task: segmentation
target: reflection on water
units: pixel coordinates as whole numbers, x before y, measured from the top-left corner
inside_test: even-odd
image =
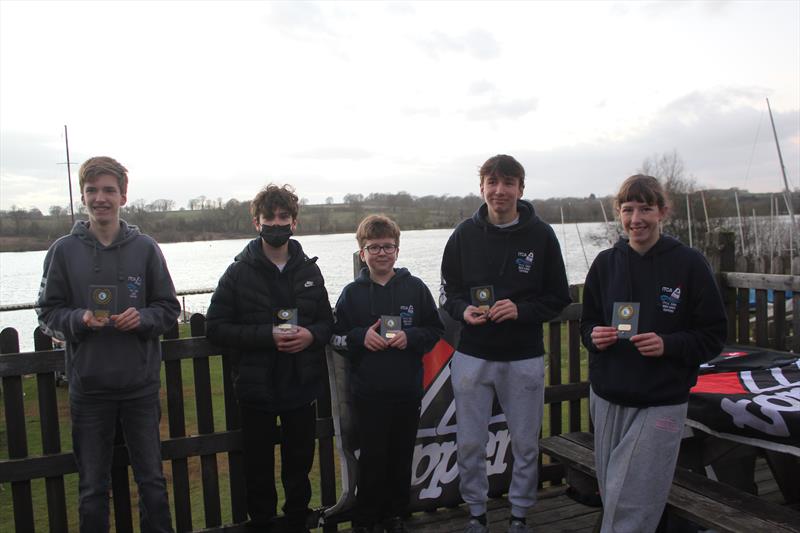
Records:
[[[161,245],[177,290],[184,290],[215,287],[220,276],[249,239],[230,240],[172,243]],[[309,256],[317,256],[320,269],[324,275],[332,306],[343,288],[353,278],[353,253],[358,249],[354,233],[344,234],[301,236],[297,238]],[[436,297],[438,293],[441,253],[452,229],[408,231],[402,233],[397,266],[408,268],[412,273],[423,280]],[[31,303],[35,300],[42,274],[42,265],[46,251],[36,252],[0,253],[0,304]],[[591,237],[601,233],[604,224],[586,223],[577,225],[553,226],[564,253],[570,284],[582,283],[588,270],[587,264],[608,244]],[[37,324],[34,310],[0,312],[0,329],[13,326],[20,334],[20,343],[23,351],[33,350],[32,333]],[[210,300],[210,294],[181,297],[189,311],[204,313]],[[586,260],[578,236],[578,230],[582,239]]]

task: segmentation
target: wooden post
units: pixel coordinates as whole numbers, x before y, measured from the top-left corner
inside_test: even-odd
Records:
[[[7,376],[2,378],[2,388],[6,423],[8,454],[10,459],[20,459],[28,457],[28,448],[24,408],[22,376]],[[30,480],[11,482],[13,512],[16,531],[35,531],[31,484]],[[19,353],[19,340],[17,331],[12,328],[4,328],[0,334],[0,353]]]
[[[737,323],[736,316],[737,308],[736,289],[732,288],[726,287],[719,275],[724,272],[730,272],[735,271],[736,255],[736,251],[735,236],[733,232],[721,232],[716,235],[717,241],[717,246],[713,248],[719,254],[718,259],[718,276],[717,280],[722,294],[727,316],[728,324],[728,328],[727,342],[732,343],[736,341],[736,327]]]

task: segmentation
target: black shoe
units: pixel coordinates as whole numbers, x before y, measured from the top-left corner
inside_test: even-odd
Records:
[[[408,533],[404,522],[402,518],[398,516],[387,519],[384,523],[384,529],[386,533]]]

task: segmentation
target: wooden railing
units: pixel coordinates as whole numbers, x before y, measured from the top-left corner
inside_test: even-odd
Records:
[[[178,339],[177,326],[162,340],[168,434],[162,444],[163,459],[171,466],[174,518],[177,532],[204,529],[223,531],[223,513],[235,524],[246,520],[244,476],[239,415],[231,381],[231,358],[204,338],[205,319],[197,314],[191,320],[191,338]],[[68,531],[67,506],[77,503],[66,499],[64,476],[78,471],[71,451],[61,449],[61,435],[69,421],[59,417],[55,374],[64,371],[64,355],[42,333],[35,333],[35,352],[19,353],[17,331],[7,328],[0,333],[0,368],[5,416],[6,445],[0,440],[0,454],[9,458],[0,461],[0,484],[10,484],[15,528],[19,532],[34,531],[35,513],[47,513],[50,532]],[[797,351],[800,344],[798,313],[792,313],[800,301],[800,279],[795,276],[756,275],[725,273],[720,275],[730,322],[729,341]],[[589,424],[585,350],[581,350],[579,329],[580,303],[568,306],[560,316],[549,324],[548,385],[545,391],[547,436],[586,430]],[[318,492],[322,506],[332,506],[337,500],[334,448],[334,427],[331,412],[330,392],[327,384],[317,403],[317,425],[319,480]],[[133,507],[129,488],[128,457],[121,442],[114,454],[112,473],[113,513],[117,532],[133,531]],[[42,453],[30,454],[27,432],[37,430],[26,423],[23,380],[36,376],[38,396],[33,410],[38,412]],[[197,416],[196,434],[187,434],[184,388],[193,386]],[[225,428],[216,427],[212,407],[213,387],[223,387]],[[202,489],[203,517],[193,516],[191,484],[199,476]],[[32,480],[45,479],[46,508],[33,507]],[[541,464],[541,482],[560,482],[563,475],[560,465]],[[227,460],[228,491],[221,490],[221,478],[217,467],[220,454]],[[216,358],[222,359],[222,384],[212,382],[210,367]],[[184,361],[191,361],[192,381],[183,376]],[[200,472],[192,474],[188,465],[199,457]],[[756,290],[755,309],[750,308],[748,295],[751,288]],[[773,304],[768,305],[767,290],[774,291]],[[7,509],[0,509],[0,516],[9,516]],[[335,524],[329,524],[325,530],[336,530]]]

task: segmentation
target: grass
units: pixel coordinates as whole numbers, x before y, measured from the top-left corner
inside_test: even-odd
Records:
[[[39,421],[37,382],[35,376],[26,376],[23,380],[24,400],[29,456],[42,455],[41,431]],[[221,356],[210,358],[214,428],[218,431],[225,428],[225,421]],[[183,360],[182,365],[186,427],[186,435],[197,434],[197,414],[195,405],[194,378],[191,360]],[[200,465],[199,457],[189,458],[190,491],[191,495],[193,526],[198,528],[205,524]],[[43,479],[36,479],[31,482],[36,531],[49,531],[45,484]],[[232,522],[227,457],[219,453],[217,460],[223,524]],[[57,400],[61,425],[60,437],[62,450],[71,450],[71,429],[67,388],[60,386],[57,390]],[[77,474],[71,474],[64,477],[69,531],[78,529],[77,503]],[[14,523],[10,485],[2,485],[0,489],[0,524],[4,525],[3,530],[14,531]],[[311,506],[316,507],[320,506],[319,478],[319,466],[315,458],[311,479],[313,492]],[[568,360],[566,353],[568,342],[566,327],[562,327],[561,335],[562,357],[562,382],[566,382],[568,375]],[[161,434],[163,439],[169,438],[166,413],[166,391],[164,374],[162,369],[162,409]],[[5,433],[4,410],[0,422],[0,459],[8,459],[8,447]],[[136,487],[130,474],[131,481],[132,509],[134,529],[138,530],[138,513]],[[580,366],[581,381],[589,379],[586,350],[581,349]],[[173,503],[171,462],[165,461],[164,468],[171,503]],[[587,411],[588,398],[581,401],[581,430],[588,430],[588,420],[584,415]],[[549,412],[551,407],[547,404],[543,421],[542,435],[551,435]],[[569,418],[569,402],[561,404],[563,426],[560,431],[567,431]],[[341,494],[338,459],[337,455],[337,494]],[[280,456],[276,447],[276,472],[280,464]],[[279,487],[279,509],[283,502],[282,488]],[[548,338],[548,325],[545,325],[545,338]],[[549,384],[548,373],[546,369],[546,383]],[[187,336],[189,332],[183,331],[181,336]]]

